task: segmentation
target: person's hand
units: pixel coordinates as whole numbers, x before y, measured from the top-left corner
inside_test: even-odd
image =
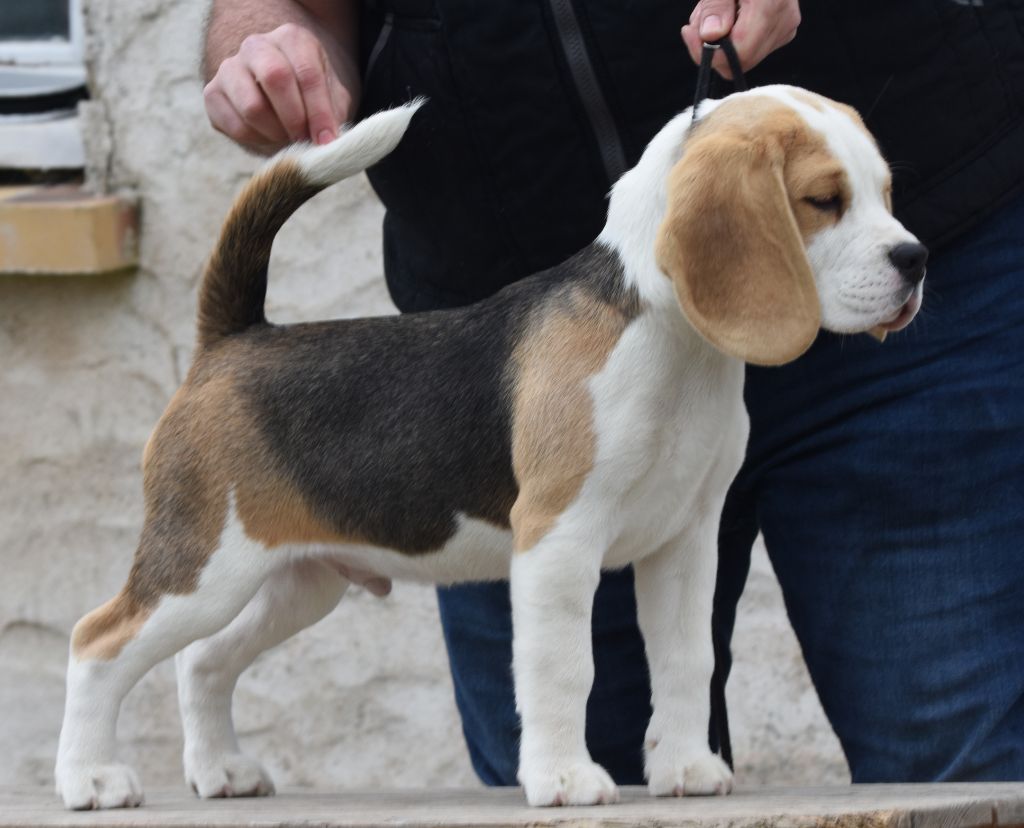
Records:
[[[354,114],[355,104],[350,88],[358,88],[356,83],[343,83],[317,36],[303,26],[287,23],[267,33],[251,35],[243,40],[237,54],[224,60],[204,90],[204,102],[209,119],[216,129],[243,146],[260,154],[268,155],[292,142],[306,139],[321,145],[337,137],[339,126]]]
[[[682,28],[683,40],[694,62],[700,64],[703,42],[717,40],[730,34],[742,67],[746,71],[755,66],[771,53],[794,39],[801,20],[798,0],[738,0],[699,0],[690,17],[689,23]],[[720,52],[713,59],[712,66],[723,78],[733,78],[726,57]]]

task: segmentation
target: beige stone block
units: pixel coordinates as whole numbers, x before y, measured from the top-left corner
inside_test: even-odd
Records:
[[[121,197],[90,195],[76,185],[0,187],[0,273],[56,274],[97,274],[136,266],[138,225],[136,205]]]

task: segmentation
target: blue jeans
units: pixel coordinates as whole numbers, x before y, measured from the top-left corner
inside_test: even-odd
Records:
[[[805,356],[783,368],[748,368],[745,396],[752,423],[747,459],[729,493],[721,525],[715,633],[724,642],[731,636],[736,605],[748,572],[751,545],[760,529],[781,585],[789,615],[826,713],[840,740],[856,783],[962,780],[1024,780],[1024,199],[1019,199],[931,259],[923,309],[912,327],[881,344],[866,336],[844,337],[823,333]],[[475,770],[488,785],[516,784],[518,734],[511,675],[511,621],[506,583],[441,589],[439,603],[464,730]],[[593,755],[622,784],[642,782],[642,742],[650,710],[644,647],[636,622],[631,571],[605,574],[596,598],[593,625],[596,678],[588,706],[588,744]],[[728,673],[727,653],[718,668]]]

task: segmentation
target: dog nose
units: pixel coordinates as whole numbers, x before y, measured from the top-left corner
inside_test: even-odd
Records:
[[[925,274],[925,267],[928,257],[928,250],[924,245],[917,242],[898,244],[889,251],[889,259],[901,274],[910,284],[915,285],[923,279]]]

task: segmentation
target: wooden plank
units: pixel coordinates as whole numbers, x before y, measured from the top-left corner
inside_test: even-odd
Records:
[[[198,800],[175,788],[147,792],[147,804],[140,809],[94,812],[65,812],[49,790],[0,788],[0,826],[63,826],[165,828],[188,826],[260,826],[280,828],[443,828],[543,828],[550,825],[559,828],[731,828],[959,828],[1024,826],[1024,782],[926,785],[867,785],[825,788],[741,789],[728,797],[672,799],[651,799],[643,788],[624,788],[622,802],[611,806],[534,809],[526,807],[519,789],[428,790],[316,792],[291,790],[267,799]]]

